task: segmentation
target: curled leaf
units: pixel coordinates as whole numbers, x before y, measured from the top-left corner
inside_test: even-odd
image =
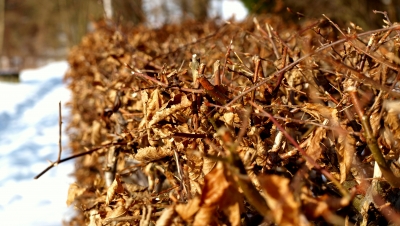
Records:
[[[113,182],[109,188],[108,187],[106,199],[106,204],[109,205],[110,203],[114,198],[116,194],[121,193],[125,190],[124,189],[121,182],[120,177],[117,173]]]
[[[289,180],[283,177],[275,175],[264,175],[259,177],[260,185],[264,191],[264,195],[267,201],[268,206],[272,210],[274,218],[276,224],[281,225],[300,225],[301,220],[300,207],[300,203],[296,201],[292,192],[289,186]]]
[[[147,162],[156,161],[164,158],[173,155],[173,151],[169,148],[159,147],[152,147],[151,146],[147,147],[138,149],[136,156],[135,154],[135,159],[139,161]]]
[[[353,157],[355,152],[355,145],[356,141],[354,137],[347,133],[340,133],[338,137],[336,148],[338,158],[339,162],[340,174],[340,181],[341,183],[345,181],[349,172],[351,168],[351,165],[353,161]],[[347,129],[351,131],[352,130],[349,126]]]

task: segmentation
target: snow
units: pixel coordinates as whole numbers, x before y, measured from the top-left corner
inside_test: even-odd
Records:
[[[218,10],[222,18],[227,19],[228,19],[233,16],[236,20],[240,21],[244,19],[247,16],[248,12],[241,1],[237,0],[225,0],[221,1],[220,0],[216,1],[212,1],[212,9],[220,9]]]
[[[70,219],[73,214],[73,209],[66,206],[67,193],[69,186],[74,180],[70,175],[73,171],[73,161],[63,163],[49,171],[36,181],[32,178],[48,166],[47,160],[53,161],[57,159],[58,149],[58,102],[66,103],[70,98],[70,92],[62,82],[62,78],[68,67],[67,62],[56,62],[39,69],[21,71],[21,83],[0,83],[0,218],[3,225],[62,225],[62,221]],[[67,123],[68,109],[62,108],[64,127]],[[63,147],[67,145],[67,136],[63,133]],[[64,148],[63,157],[69,156],[68,150]]]
[[[165,10],[169,11],[169,22],[179,22],[182,16],[178,5],[172,1],[164,0],[155,0],[151,1],[144,1],[144,9],[146,12],[148,24],[149,26],[158,27],[166,22],[162,12],[160,11]],[[247,15],[248,11],[240,0],[211,0],[210,4],[209,13],[210,17],[221,16],[223,20],[227,20],[234,16],[235,20],[240,21],[244,19]]]

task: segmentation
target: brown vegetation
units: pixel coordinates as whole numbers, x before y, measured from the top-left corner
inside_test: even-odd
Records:
[[[187,22],[180,25],[166,25],[159,29],[136,28],[130,29],[99,22],[95,31],[84,37],[80,45],[71,50],[69,60],[71,68],[65,78],[73,94],[71,102],[72,116],[69,128],[72,149],[77,158],[75,177],[77,182],[70,186],[67,203],[75,205],[79,213],[69,224],[74,225],[189,225],[255,225],[261,223],[283,225],[307,225],[326,222],[339,225],[351,224],[364,225],[373,222],[379,225],[400,221],[395,209],[399,208],[397,168],[399,137],[398,100],[399,26],[387,23],[384,29],[361,33],[356,24],[343,32],[327,20],[310,21],[301,26],[285,24],[277,17],[259,18],[238,23],[219,24],[215,20],[204,23]]]

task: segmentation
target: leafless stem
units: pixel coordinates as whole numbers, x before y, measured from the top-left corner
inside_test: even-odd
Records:
[[[225,55],[225,59],[224,64],[222,71],[222,74],[219,76],[221,76],[220,81],[222,81],[222,83],[225,79],[225,70],[227,63],[228,59],[231,49],[232,44],[233,42],[233,38],[232,38],[228,46],[227,51]]]
[[[255,66],[255,71],[253,77],[253,81],[252,79],[253,84],[257,82],[259,70],[260,68],[260,64],[261,60],[260,60],[259,56],[256,56],[254,60]],[[255,97],[256,90],[253,90],[251,94],[251,101],[253,101],[254,103]]]
[[[277,79],[278,81],[275,88],[273,90],[272,95],[276,94],[278,92],[280,85],[281,84],[284,77],[285,71],[282,71],[279,75]],[[281,60],[282,60],[282,64],[281,68],[285,68],[286,64],[287,52],[287,48],[284,48],[283,56]]]
[[[59,143],[58,141],[59,146],[59,150],[58,157],[56,163],[57,165],[60,161],[62,152],[62,121],[61,104],[61,100],[59,103]]]
[[[142,73],[136,72],[134,68],[133,68],[128,64],[124,63],[121,61],[120,61],[118,57],[114,56],[112,56],[113,58],[114,59],[118,61],[121,65],[123,65],[131,70],[132,75],[134,75],[143,79],[146,81],[150,81],[154,83],[163,87],[168,87],[168,84],[163,83],[154,78]]]
[[[221,85],[220,65],[220,61],[218,60],[214,63],[213,67],[214,73],[213,73],[215,81],[215,85],[219,86],[220,85]]]
[[[120,142],[118,143],[112,143],[108,144],[88,150],[84,152],[79,153],[66,158],[62,159],[61,158],[59,162],[54,162],[49,165],[49,166],[36,176],[35,175],[34,179],[38,179],[44,174],[56,165],[56,163],[59,164],[75,158],[90,154],[103,148],[108,147],[114,145],[126,145],[126,142]]]

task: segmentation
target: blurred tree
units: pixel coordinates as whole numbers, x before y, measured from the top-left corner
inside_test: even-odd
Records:
[[[5,0],[0,0],[0,55],[2,52],[3,45],[4,31],[4,27],[5,23],[4,19],[5,5]]]
[[[146,21],[146,16],[143,9],[143,1],[141,0],[114,0],[112,2],[114,19],[119,22],[121,22],[125,24],[136,25],[142,23]]]
[[[195,20],[202,21],[206,20],[208,17],[208,12],[210,0],[193,0],[192,2],[192,6],[191,11],[195,19]]]
[[[103,0],[103,6],[105,14],[105,17],[109,19],[112,19],[113,15],[112,0]]]
[[[71,46],[79,42],[81,37],[86,31],[89,18],[96,19],[102,16],[102,8],[96,0],[85,1],[75,0],[66,0],[48,1],[44,4],[33,0],[7,0],[5,3],[5,9],[4,22],[5,26],[3,51],[2,54],[8,56],[16,56],[25,57],[29,56],[36,57],[53,57],[60,54],[58,50],[62,47]]]
[[[111,10],[113,19],[119,24],[125,24],[136,25],[150,20],[152,16],[159,17],[163,23],[177,22],[183,19],[192,19],[203,21],[208,18],[208,11],[211,0],[178,0],[170,1],[166,0],[154,1],[132,0],[56,0],[39,1],[35,0],[0,0],[0,48],[3,47],[0,54],[10,57],[15,56],[37,58],[46,58],[65,57],[68,48],[80,42],[82,36],[86,34],[90,27],[91,22],[96,21],[104,17],[105,13],[104,2],[109,1],[112,5]],[[144,13],[144,4],[152,5],[158,8],[156,13],[151,13],[152,8],[146,8],[146,13]],[[1,25],[4,25],[4,35],[1,35]],[[4,11],[1,10],[1,2],[4,2]],[[1,19],[1,12],[4,12],[4,19]],[[1,38],[3,38],[3,45],[1,45]]]
[[[175,1],[179,8],[181,12],[182,16],[182,20],[193,19],[197,20],[198,21],[205,21],[208,17],[208,11],[210,3],[210,0],[177,0]]]

